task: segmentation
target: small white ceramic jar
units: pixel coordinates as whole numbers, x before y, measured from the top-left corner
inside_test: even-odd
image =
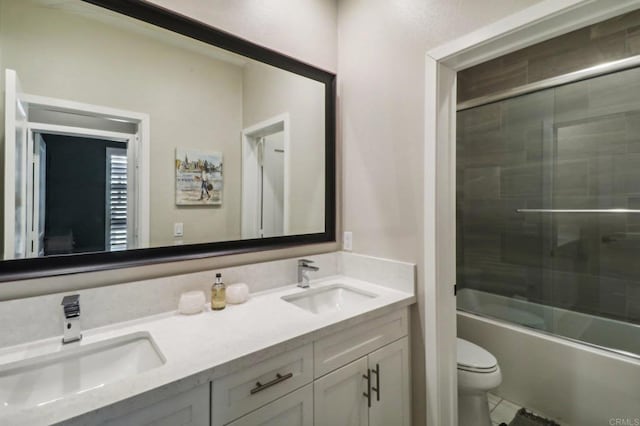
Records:
[[[227,286],[226,293],[226,299],[227,303],[234,304],[239,304],[244,303],[248,299],[249,291],[247,284],[243,283],[235,283]]]
[[[202,312],[204,308],[205,304],[205,295],[203,291],[189,291],[182,294],[179,301],[178,311],[182,314],[188,315],[195,314]]]

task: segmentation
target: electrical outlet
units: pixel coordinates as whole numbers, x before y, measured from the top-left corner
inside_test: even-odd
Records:
[[[183,223],[174,223],[174,231],[173,236],[176,237],[182,237],[183,235]]]
[[[352,232],[344,232],[343,237],[343,250],[347,251],[351,251],[352,250],[352,246],[353,240]]]

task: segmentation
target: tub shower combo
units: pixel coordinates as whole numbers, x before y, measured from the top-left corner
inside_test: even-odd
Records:
[[[542,332],[640,358],[640,57],[631,57],[458,104],[457,121],[457,282],[459,289],[457,303],[460,310],[536,329]]]

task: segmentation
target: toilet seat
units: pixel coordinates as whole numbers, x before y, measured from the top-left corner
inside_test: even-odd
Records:
[[[481,347],[463,339],[457,337],[457,366],[458,370],[476,373],[490,373],[494,372],[498,369],[497,360],[493,355]]]

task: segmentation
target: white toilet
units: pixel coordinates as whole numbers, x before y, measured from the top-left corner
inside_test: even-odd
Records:
[[[458,388],[458,426],[491,426],[491,422],[488,407],[487,392],[499,386],[502,379],[501,372],[496,359],[491,353],[479,346],[463,339],[457,338],[457,366]]]

